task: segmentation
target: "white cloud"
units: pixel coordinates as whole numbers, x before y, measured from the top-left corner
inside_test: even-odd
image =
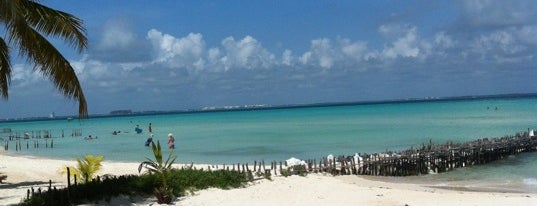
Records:
[[[199,64],[202,57],[205,51],[205,43],[201,34],[197,33],[191,33],[184,37],[180,38],[176,38],[168,34],[163,34],[162,32],[152,29],[147,34],[147,39],[150,40],[156,52],[155,62],[163,63],[165,65],[170,68],[179,68],[198,69],[203,66]]]
[[[99,43],[98,43],[97,47],[102,50],[121,48],[126,48],[130,46],[136,40],[135,35],[125,24],[118,22],[107,22],[103,31],[102,36]]]
[[[367,43],[362,41],[352,43],[349,39],[340,39],[341,51],[346,58],[353,62],[360,62],[364,60],[365,56],[368,52]]]
[[[316,39],[311,41],[310,51],[304,53],[300,58],[301,62],[306,65],[317,66],[326,69],[330,68],[335,65],[336,58],[335,51],[331,44],[331,40],[326,38]]]
[[[455,41],[450,37],[445,34],[445,32],[440,32],[436,34],[435,35],[434,40],[434,44],[440,47],[445,48],[450,48],[455,46]]]
[[[12,89],[14,86],[14,89],[18,88],[22,88],[31,87],[37,82],[42,80],[43,79],[39,72],[34,72],[34,70],[27,65],[19,64],[17,64],[12,66],[11,81]]]
[[[244,68],[248,69],[267,68],[271,67],[275,62],[275,56],[262,47],[260,43],[257,40],[250,36],[247,36],[239,41],[235,41],[234,37],[227,37],[222,41],[222,45],[225,52],[225,56],[221,59],[224,66],[226,70],[233,68]]]
[[[120,62],[124,63],[135,62],[140,62],[149,60],[149,56],[150,52],[149,45],[144,39],[138,38],[136,34],[132,31],[130,20],[118,18],[107,21],[104,25],[101,32],[101,38],[95,46],[90,47],[90,54],[93,59],[106,62]]]
[[[106,76],[111,75],[112,73],[108,67],[109,63],[104,63],[100,61],[89,59],[88,60],[87,56],[85,57],[79,61],[72,61],[71,64],[75,71],[80,81],[91,81],[101,79]]]
[[[292,51],[288,50],[285,50],[282,55],[282,61],[281,61],[283,65],[290,66],[294,65],[293,64],[293,60]]]
[[[403,36],[398,38],[393,42],[389,45],[385,45],[385,49],[381,52],[383,57],[391,59],[399,57],[418,57],[420,50],[418,46],[418,37],[416,33],[416,27],[405,28],[404,31],[397,30],[401,27],[392,28],[388,29],[388,28],[384,28],[383,29],[381,25],[381,32],[387,32],[398,33],[403,32],[404,34]],[[384,26],[385,27],[389,26]]]
[[[463,11],[462,9],[463,20],[465,24],[470,24],[480,26],[507,26],[516,25],[533,22],[537,15],[537,5],[534,0],[501,1],[483,0],[461,0]]]
[[[522,46],[517,44],[514,39],[512,34],[504,31],[496,32],[486,35],[481,35],[471,46],[474,52],[479,53],[483,55],[492,54],[490,53],[498,52],[512,54],[523,50]]]

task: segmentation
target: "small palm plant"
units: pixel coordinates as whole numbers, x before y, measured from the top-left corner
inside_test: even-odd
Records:
[[[77,159],[77,164],[76,168],[71,168],[70,173],[74,175],[79,179],[80,179],[86,183],[93,179],[93,178],[98,171],[100,171],[101,167],[101,163],[104,159],[104,157],[100,156],[86,155],[85,157],[81,159]],[[67,170],[67,167],[63,167],[61,172],[66,174]]]
[[[173,192],[171,188],[167,186],[166,175],[168,170],[170,169],[176,158],[171,152],[166,160],[163,164],[162,151],[161,146],[158,140],[156,146],[154,142],[151,142],[151,145],[155,160],[146,157],[147,161],[143,161],[139,166],[138,171],[141,172],[142,168],[146,168],[149,173],[154,173],[159,174],[162,180],[162,185],[154,191],[156,197],[159,204],[166,203],[164,204],[169,204],[173,198]]]

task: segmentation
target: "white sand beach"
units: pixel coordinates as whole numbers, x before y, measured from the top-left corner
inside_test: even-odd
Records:
[[[435,188],[425,185],[376,181],[357,176],[336,176],[317,174],[310,174],[305,177],[296,176],[286,177],[277,176],[269,180],[264,179],[256,181],[244,188],[227,190],[209,189],[195,192],[191,195],[179,198],[173,203],[176,205],[273,205],[426,205],[515,205],[520,206],[537,204],[537,194],[527,193],[483,192],[460,191]],[[0,205],[18,204],[26,194],[26,190],[31,187],[48,185],[48,180],[53,180],[53,185],[62,186],[66,185],[67,179],[58,172],[62,166],[74,166],[76,161],[55,160],[32,157],[19,157],[0,155],[0,172],[8,176],[7,181],[0,185]],[[123,163],[104,161],[102,170],[98,175],[111,174],[115,175],[130,174],[137,174],[138,163]],[[152,198],[118,198],[109,204],[122,205],[157,205]]]

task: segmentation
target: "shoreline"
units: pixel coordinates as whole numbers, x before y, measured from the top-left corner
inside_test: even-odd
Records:
[[[472,183],[482,183],[478,186],[474,186],[462,184],[464,183],[468,184],[468,181],[456,181],[448,182],[437,180],[424,179],[418,180],[419,177],[414,176],[406,177],[395,177],[373,176],[361,176],[359,177],[367,180],[397,184],[413,184],[429,188],[465,192],[493,193],[501,193],[524,194],[532,194],[537,195],[537,191],[525,191],[521,188],[517,187],[501,185],[497,184],[495,185],[491,183],[483,181],[477,181],[473,180]],[[482,184],[484,183],[490,183],[488,184]]]
[[[264,205],[271,205],[280,203],[284,201],[290,205],[333,204],[398,205],[419,205],[437,203],[437,205],[504,205],[508,204],[529,205],[537,201],[537,194],[502,191],[492,191],[484,188],[480,191],[469,190],[467,188],[421,184],[416,182],[390,181],[390,178],[375,178],[351,175],[345,176],[335,176],[319,174],[309,174],[305,177],[295,176],[286,177],[280,176],[275,176],[270,180],[263,179],[255,181],[244,188],[226,190],[212,189],[197,191],[192,195],[182,197],[175,201],[175,205],[244,205],[254,202]],[[69,161],[30,156],[13,156],[0,154],[0,173],[9,176],[4,184],[0,184],[2,191],[0,195],[0,205],[18,204],[26,194],[26,190],[32,187],[47,185],[49,180],[53,180],[53,185],[61,187],[66,185],[66,177],[58,172],[61,166],[76,166],[76,160]],[[115,162],[104,160],[102,168],[98,175],[110,174],[115,175],[138,174],[137,170],[139,163],[131,162]],[[152,200],[151,198],[142,198],[135,201],[150,204]],[[199,168],[207,168],[209,164],[193,164]],[[175,167],[191,164],[174,164]],[[121,201],[129,201],[127,197]]]

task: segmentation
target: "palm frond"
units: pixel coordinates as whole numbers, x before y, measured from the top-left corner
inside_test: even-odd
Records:
[[[152,142],[152,149],[155,159],[156,163],[158,163],[158,165],[162,165],[162,151],[161,146],[159,141],[157,141],[157,145],[155,146],[154,142]]]
[[[9,34],[9,39],[16,42],[20,47],[19,51],[21,56],[26,56],[28,60],[34,64],[34,69],[38,69],[43,75],[49,78],[58,90],[71,99],[76,99],[79,103],[79,114],[81,118],[87,117],[87,104],[80,84],[73,67],[70,64],[63,56],[51,43],[32,28],[27,25],[24,19],[18,19],[8,26]]]
[[[153,141],[152,144],[152,151],[154,155],[155,159],[155,160],[146,157],[147,160],[141,163],[138,168],[139,174],[143,168],[147,169],[151,172],[161,173],[165,173],[167,169],[170,169],[176,158],[171,152],[163,165],[162,158],[162,149],[158,140],[156,145]]]
[[[8,97],[8,88],[10,84],[11,78],[11,66],[10,61],[9,48],[7,44],[4,40],[4,39],[0,37],[0,96],[2,96],[2,98],[7,99]]]
[[[83,25],[83,21],[80,19],[70,14],[57,10],[53,9],[32,1],[24,1],[24,16],[28,23],[34,27],[37,30],[47,35],[51,35],[55,37],[60,37],[70,45],[76,48],[81,53],[87,46],[88,41],[85,35],[86,30]]]
[[[92,179],[95,174],[101,169],[101,161],[105,158],[102,156],[97,156],[87,155],[82,159],[77,159],[78,164],[77,168],[81,174],[84,181],[87,182]]]
[[[139,173],[141,172],[142,168],[144,168],[148,170],[148,172],[153,172],[157,173],[161,171],[158,170],[158,165],[156,164],[152,161],[145,161],[140,164],[138,169]]]
[[[7,33],[7,43],[4,41],[1,43],[6,45],[11,44],[18,46],[19,56],[24,57],[30,62],[34,64],[34,69],[39,71],[51,80],[56,88],[65,96],[79,102],[79,118],[86,118],[88,114],[87,107],[87,103],[80,84],[73,68],[67,60],[61,54],[40,32],[48,36],[58,37],[65,41],[76,48],[81,52],[87,45],[87,40],[82,21],[74,16],[67,13],[52,9],[42,5],[33,0],[2,0],[0,7],[0,22],[5,25]],[[9,70],[0,71],[0,94],[7,99],[7,86],[9,86]],[[6,62],[9,63],[9,56],[4,55],[4,51],[9,51],[0,44],[0,64],[1,68],[11,68],[4,65]]]
[[[170,169],[172,165],[176,159],[176,158],[170,151],[170,153],[167,159],[165,164],[164,165],[164,166],[166,169]]]

